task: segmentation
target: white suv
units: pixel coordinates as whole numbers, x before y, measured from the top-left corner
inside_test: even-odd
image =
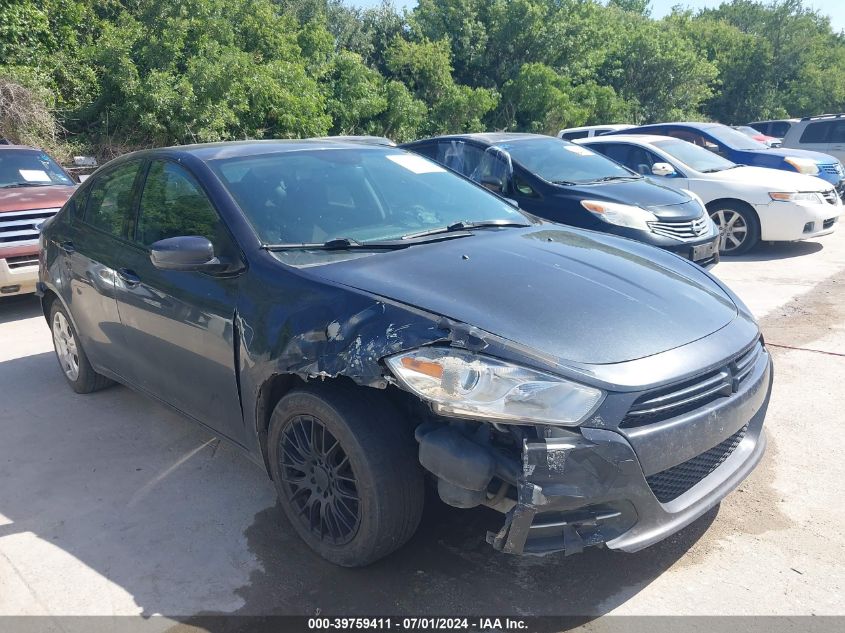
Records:
[[[562,139],[570,141],[577,139],[585,138],[602,135],[606,133],[619,131],[631,128],[636,126],[629,124],[609,124],[605,125],[601,125],[587,126],[568,128],[560,130],[557,136]]]
[[[818,151],[834,156],[842,162],[845,158],[845,113],[841,114],[829,114],[803,118],[793,123],[783,138],[782,147]]]

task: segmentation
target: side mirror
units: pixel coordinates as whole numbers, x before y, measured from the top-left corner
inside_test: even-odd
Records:
[[[653,175],[658,176],[667,177],[676,175],[676,172],[674,168],[671,164],[664,162],[657,162],[652,165],[651,171]]]
[[[193,271],[204,269],[210,269],[218,267],[220,262],[214,255],[213,245],[207,238],[199,236],[182,236],[159,240],[152,244],[150,258],[155,267],[162,270]]]

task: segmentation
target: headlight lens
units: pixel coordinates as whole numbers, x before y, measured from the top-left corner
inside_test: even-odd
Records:
[[[769,194],[771,199],[775,201],[786,201],[800,203],[821,204],[825,202],[820,194],[815,192],[770,192]]]
[[[431,347],[418,349],[387,358],[387,365],[403,386],[431,404],[434,411],[440,415],[474,418],[481,418],[515,424],[541,424],[572,426],[580,424],[602,401],[604,394],[601,390],[490,357],[479,355],[463,350]]]
[[[787,157],[783,160],[801,174],[816,175],[819,173],[819,168],[817,162],[813,159],[794,157]]]
[[[644,230],[649,230],[648,222],[657,221],[656,215],[637,206],[594,200],[584,200],[580,203],[584,208],[603,221],[614,225]]]

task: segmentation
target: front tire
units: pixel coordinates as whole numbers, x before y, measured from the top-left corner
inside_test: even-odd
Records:
[[[756,214],[750,209],[740,204],[732,202],[717,202],[708,209],[709,214],[719,230],[719,252],[723,255],[738,255],[746,253],[757,244],[760,238],[760,228]]]
[[[112,384],[112,381],[96,372],[91,365],[70,319],[63,306],[56,299],[53,303],[50,312],[50,323],[57,360],[67,382],[74,391],[81,394],[87,394],[104,388]]]
[[[366,393],[367,388],[340,388],[336,386],[320,385],[297,389],[283,397],[272,413],[268,441],[270,469],[282,507],[299,536],[320,556],[340,566],[355,567],[367,565],[398,549],[414,535],[422,514],[424,494],[422,470],[418,463],[415,443],[392,406]]]

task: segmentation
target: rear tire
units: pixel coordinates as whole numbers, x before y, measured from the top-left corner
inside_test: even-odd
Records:
[[[738,255],[746,253],[757,244],[760,238],[760,230],[758,218],[752,210],[744,205],[728,201],[723,202],[716,202],[708,207],[708,212],[719,230],[719,252],[723,255]]]
[[[85,394],[100,390],[113,384],[111,380],[95,371],[89,361],[69,316],[63,306],[57,300],[52,303],[50,314],[50,324],[57,360],[64,376],[71,388],[77,393]]]
[[[368,388],[349,388],[332,385],[310,385],[291,392],[282,398],[272,413],[268,442],[270,469],[282,507],[299,536],[319,555],[337,565],[351,567],[367,565],[395,551],[411,538],[418,527],[424,503],[423,474],[418,462],[416,444],[394,408],[381,399],[367,394]]]

